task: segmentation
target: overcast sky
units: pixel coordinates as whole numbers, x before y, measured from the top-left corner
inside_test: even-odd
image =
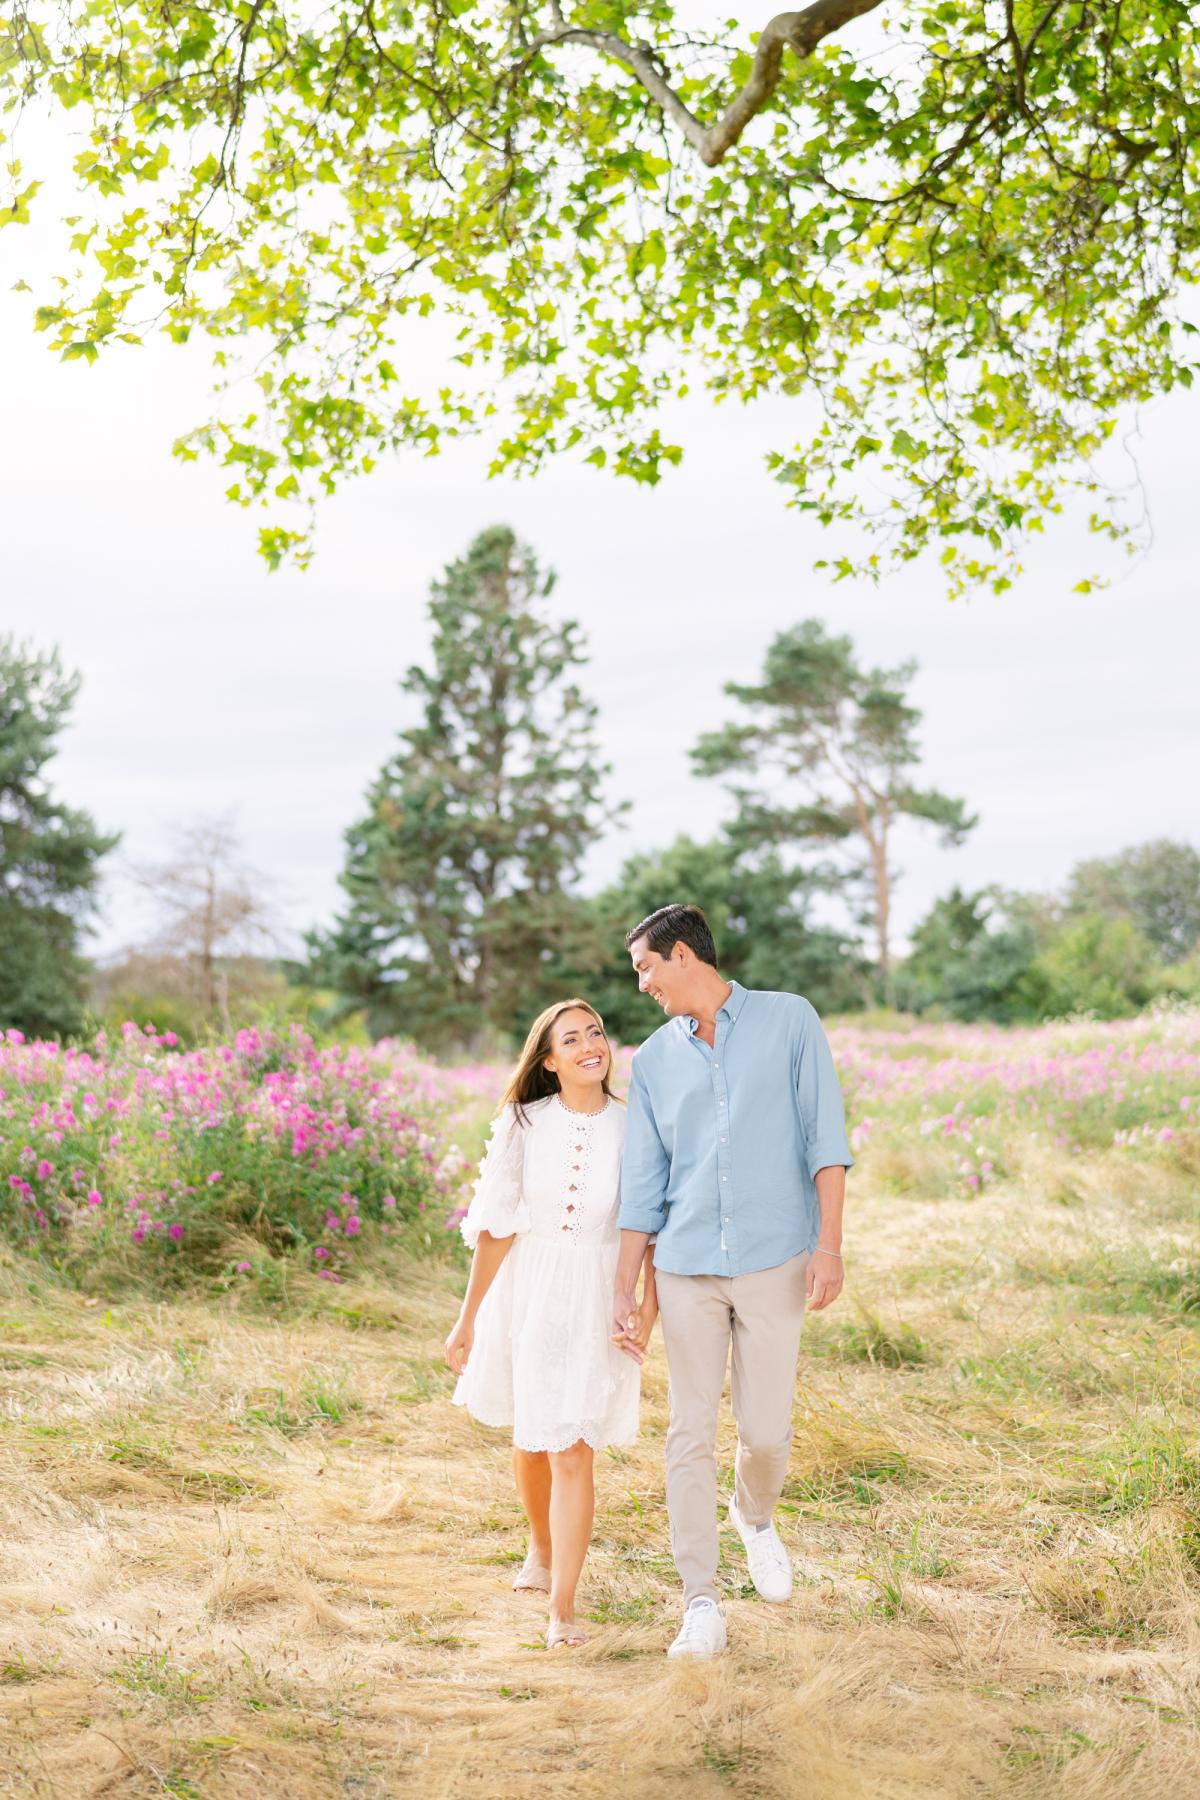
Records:
[[[60,794],[124,836],[121,854],[137,861],[162,855],[170,826],[202,814],[234,813],[248,860],[277,881],[288,927],[328,920],[337,904],[342,835],[403,718],[397,678],[426,651],[428,582],[484,525],[508,521],[559,574],[551,607],[584,623],[592,651],[584,683],[599,704],[613,795],[633,801],[627,828],[591,855],[587,884],[598,886],[630,852],[712,829],[723,804],[718,786],[691,777],[687,753],[699,732],[729,716],[722,683],[755,677],[772,634],[808,616],[851,634],[866,661],[919,660],[914,696],[923,711],[924,781],[965,796],[982,821],[965,848],[948,852],[916,830],[899,844],[898,937],[953,883],[1053,889],[1075,861],[1164,834],[1200,841],[1195,399],[1182,394],[1143,415],[1140,455],[1157,531],[1152,552],[1131,568],[1108,554],[1117,585],[1085,598],[1069,591],[1103,553],[1070,520],[1032,554],[1025,582],[1005,596],[948,604],[933,567],[868,589],[829,585],[811,566],[828,548],[818,527],[791,514],[762,467],[766,449],[795,441],[786,406],[718,409],[699,399],[679,415],[686,461],[653,491],[566,463],[531,482],[486,481],[479,448],[394,462],[324,507],[316,562],[307,573],[266,574],[253,549],[257,520],[224,502],[219,470],[172,462],[172,438],[209,414],[204,355],[160,345],[118,351],[94,367],[59,364],[30,329],[31,296],[9,291],[30,264],[28,232],[0,232],[0,336],[5,372],[0,430],[1,629],[61,650],[84,684],[53,778]],[[96,948],[111,951],[139,929],[127,882],[110,881]]]

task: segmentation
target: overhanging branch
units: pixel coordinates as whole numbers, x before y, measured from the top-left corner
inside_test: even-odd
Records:
[[[778,86],[785,48],[805,60],[825,37],[880,6],[883,0],[815,0],[802,10],[781,13],[772,18],[760,34],[750,75],[719,121],[706,127],[675,93],[648,44],[630,42],[615,33],[557,24],[555,29],[537,35],[522,63],[549,45],[566,42],[583,44],[611,57],[628,70],[682,133],[708,167],[716,166],[737,142],[750,121],[765,107]]]

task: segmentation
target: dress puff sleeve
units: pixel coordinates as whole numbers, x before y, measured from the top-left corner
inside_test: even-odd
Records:
[[[503,1238],[528,1231],[531,1224],[530,1210],[522,1192],[525,1130],[517,1119],[514,1106],[508,1104],[496,1118],[481,1162],[472,1200],[460,1226],[467,1248],[475,1249],[481,1231],[488,1231],[493,1237]]]

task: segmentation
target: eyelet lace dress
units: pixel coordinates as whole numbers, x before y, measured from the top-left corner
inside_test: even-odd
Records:
[[[531,1451],[562,1451],[582,1439],[594,1448],[631,1443],[637,1434],[640,1380],[639,1366],[609,1342],[612,1293],[619,1246],[617,1219],[620,1164],[625,1124],[624,1108],[611,1099],[601,1112],[585,1114],[568,1110],[557,1095],[526,1105],[523,1125],[510,1105],[496,1120],[462,1230],[467,1246],[474,1249],[480,1232],[516,1237],[476,1316],[473,1346],[453,1398],[483,1424],[512,1427],[514,1446]]]

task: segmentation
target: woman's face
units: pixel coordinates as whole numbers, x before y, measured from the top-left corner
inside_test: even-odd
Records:
[[[550,1053],[544,1058],[544,1068],[558,1076],[560,1083],[569,1082],[572,1086],[601,1085],[609,1071],[610,1051],[602,1028],[594,1016],[583,1008],[573,1008],[559,1015],[552,1028]]]

